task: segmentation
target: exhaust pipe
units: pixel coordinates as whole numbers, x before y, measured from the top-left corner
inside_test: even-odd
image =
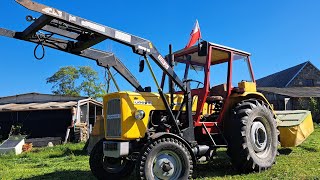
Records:
[[[200,157],[198,156],[202,156],[204,155],[209,151],[210,147],[206,145],[199,145],[195,147],[192,149],[192,150],[195,155],[195,156]]]

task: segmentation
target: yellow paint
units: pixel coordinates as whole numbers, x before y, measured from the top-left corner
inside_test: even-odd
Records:
[[[93,136],[97,136],[103,134],[104,134],[104,120],[102,116],[100,115],[101,116],[97,116],[96,121],[93,128],[91,135]]]
[[[240,83],[239,84],[239,88],[244,88],[245,92],[241,94],[237,94],[237,93],[232,94],[228,106],[230,108],[234,107],[236,103],[246,99],[253,98],[259,99],[263,101],[269,105],[272,110],[274,115],[276,116],[277,124],[278,128],[280,132],[280,138],[281,146],[284,147],[293,147],[297,146],[303,142],[314,130],[312,118],[312,116],[310,112],[308,114],[301,122],[296,125],[292,126],[282,126],[282,121],[278,118],[276,113],[273,109],[273,107],[267,100],[264,95],[258,92],[256,92],[256,87],[255,83],[246,82],[242,82]],[[228,114],[224,117],[228,118]]]
[[[253,98],[262,100],[263,101],[269,105],[271,109],[271,106],[263,94],[255,91],[249,92],[246,91],[246,92],[240,94],[236,93],[234,93],[230,96],[230,100],[232,104],[234,104],[244,100],[247,99]]]
[[[132,92],[122,91],[104,96],[104,124],[97,121],[96,125],[93,130],[93,134],[97,135],[104,133],[106,138],[112,140],[132,140],[142,138],[144,137],[148,126],[150,114],[153,110],[166,110],[159,94],[148,92]],[[292,127],[279,127],[281,141],[281,145],[285,147],[290,147],[299,145],[313,131],[313,127],[311,113],[300,125]],[[108,109],[107,104],[108,100],[116,98],[120,99],[121,117],[121,137],[117,138],[107,138],[105,130],[102,133],[101,126],[105,129],[106,119],[106,109]],[[255,83],[241,82],[238,87],[246,89],[244,93],[233,93],[228,102],[226,112],[229,112],[235,105],[237,103],[243,100],[252,98],[259,99],[267,103],[271,106],[263,95],[256,91]],[[174,94],[174,105],[173,110],[179,110],[180,107],[183,100],[183,95],[179,94]],[[134,113],[138,110],[143,110],[145,113],[145,117],[141,120],[136,120],[134,117]],[[192,102],[192,111],[195,112],[197,107],[198,100],[198,96],[194,96]],[[209,108],[209,104],[205,103],[201,114],[208,114],[213,107]],[[230,114],[226,113],[222,118],[229,118]],[[167,102],[170,102],[170,95],[166,95]],[[135,101],[142,102],[149,102],[145,104],[135,103]],[[183,108],[184,112],[185,108]]]
[[[104,122],[106,125],[106,115],[107,103],[109,99],[114,99],[116,98],[120,99],[121,113],[121,120],[122,118],[121,127],[122,133],[121,138],[109,138],[107,139],[127,140],[131,140],[140,138],[144,138],[146,132],[150,114],[154,110],[166,110],[164,105],[159,94],[155,93],[145,92],[130,92],[125,91],[109,94],[104,97]],[[183,100],[183,95],[178,94],[174,94],[173,99],[174,97],[174,104],[173,110],[179,110],[180,107]],[[145,113],[145,117],[141,120],[137,120],[133,117],[136,110],[143,110]],[[196,111],[198,98],[196,95],[193,99],[192,111]],[[135,101],[142,102],[151,102],[151,104],[135,104]],[[166,94],[166,98],[170,103],[170,96]],[[185,110],[185,108],[182,109]],[[106,137],[106,131],[105,134]]]
[[[238,87],[244,89],[246,93],[247,92],[254,92],[258,91],[256,89],[256,84],[253,82],[239,82],[238,85]]]
[[[311,111],[306,111],[307,114],[308,112],[307,116],[303,117],[304,118],[300,124],[292,126],[281,126],[281,124],[278,128],[280,132],[280,142],[282,147],[294,147],[300,145],[314,130],[313,122],[311,113],[309,112]]]
[[[238,84],[239,88],[244,89],[244,93],[238,94],[239,93],[234,93],[231,95],[229,107],[234,107],[235,104],[243,100],[253,98],[261,100],[268,104],[271,109],[276,116],[276,113],[274,112],[273,105],[271,105],[262,93],[257,92],[256,85],[256,83],[252,82],[247,82],[243,81],[245,82],[239,82]]]

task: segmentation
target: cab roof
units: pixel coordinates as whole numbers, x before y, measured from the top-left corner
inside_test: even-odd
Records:
[[[244,51],[226,46],[217,44],[216,43],[208,42],[208,45],[212,48],[211,55],[211,64],[217,64],[222,63],[228,61],[230,53],[228,52],[233,52],[237,55],[240,55],[237,57],[244,56],[250,56],[251,54],[245,51]],[[184,56],[184,55],[188,55],[187,54],[191,56],[191,62],[197,64],[205,64],[206,60],[206,56],[198,56],[197,50],[198,46],[196,45],[190,48],[186,49],[182,49],[174,53],[176,58],[177,58],[176,61],[181,62],[188,60]],[[241,58],[234,57],[234,61]]]

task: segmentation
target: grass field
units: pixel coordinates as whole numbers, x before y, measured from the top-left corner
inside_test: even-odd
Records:
[[[94,179],[94,178],[90,171],[88,163],[89,157],[81,150],[84,144],[70,144],[63,146],[58,146],[51,148],[45,148],[33,149],[33,151],[28,153],[24,153],[18,156],[10,155],[0,156],[0,179],[70,179]],[[197,166],[195,174],[198,179],[204,179],[208,180],[213,179],[320,179],[320,127],[316,125],[316,130],[308,139],[308,140],[298,147],[290,149],[279,148],[280,155],[277,158],[277,162],[270,170],[260,173],[256,173],[240,175],[233,169],[224,151],[219,151],[218,156],[213,162]]]

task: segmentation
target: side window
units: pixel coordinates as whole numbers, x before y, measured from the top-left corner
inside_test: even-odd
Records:
[[[210,71],[210,87],[213,87],[218,85],[225,84],[227,83],[228,67],[228,63],[222,63],[220,64],[212,65]]]
[[[220,64],[212,65],[210,71],[210,95],[215,96],[220,96],[225,97],[226,95],[227,89],[227,85],[228,67],[228,63],[225,62]]]
[[[248,58],[244,56],[236,55],[235,53],[232,69],[232,85],[233,87],[237,87],[239,82],[244,81],[251,82],[253,81],[251,75],[249,68]]]

